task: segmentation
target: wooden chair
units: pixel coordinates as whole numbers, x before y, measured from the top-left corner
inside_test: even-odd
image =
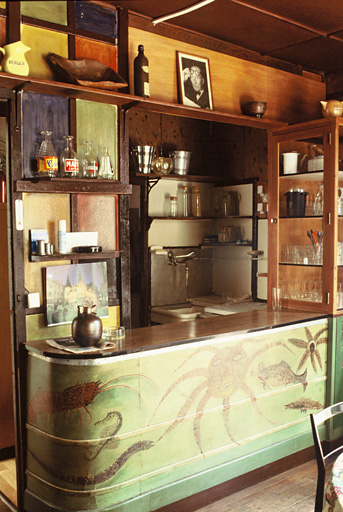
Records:
[[[324,423],[330,419],[343,412],[343,401],[326,408],[319,412],[314,414],[310,414],[310,417],[315,449],[318,473],[315,504],[315,508],[314,512],[322,512],[323,507],[325,484],[326,468],[332,464],[341,453],[343,453],[343,446],[340,446],[329,452],[324,455],[323,449],[318,430],[318,426]]]

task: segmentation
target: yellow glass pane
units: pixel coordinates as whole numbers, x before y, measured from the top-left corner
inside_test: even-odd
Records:
[[[70,211],[69,196],[65,194],[25,194],[23,203],[24,209],[24,257],[25,287],[30,293],[39,292],[42,306],[43,295],[42,280],[42,268],[51,265],[67,264],[68,261],[30,262],[29,257],[30,250],[29,243],[29,229],[44,229],[48,230],[49,238],[49,242],[55,245],[55,253],[57,250],[57,236],[58,220],[62,219],[66,219],[67,223],[67,231],[70,231]]]
[[[36,78],[52,80],[54,79],[53,74],[46,59],[47,55],[52,52],[68,58],[68,35],[45,29],[34,27],[27,25],[21,25],[21,38],[22,42],[31,48],[31,50],[25,54],[29,67],[29,76]]]

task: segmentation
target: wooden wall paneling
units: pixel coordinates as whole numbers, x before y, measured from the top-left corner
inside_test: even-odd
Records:
[[[7,34],[6,27],[7,23],[7,19],[2,17],[0,17],[0,46],[4,46],[7,42],[7,38],[6,40]]]
[[[120,76],[129,84],[129,64],[128,41],[128,10],[119,8],[117,11],[118,31],[118,44],[117,65],[117,69]],[[121,92],[129,93],[129,87],[121,88]]]
[[[1,349],[0,372],[0,423],[1,427],[0,446],[0,450],[10,447],[14,445],[14,429],[12,379],[12,345],[11,322],[10,291],[9,271],[8,246],[7,203],[0,203],[0,238],[1,242],[0,247],[0,281],[1,285],[0,304],[0,316],[1,332],[0,343]]]
[[[20,1],[16,1],[10,2],[6,1],[8,14],[7,19],[7,43],[12,43],[17,41],[21,39],[20,24]]]
[[[119,217],[120,221],[120,230],[119,245],[121,250],[123,251],[120,260],[120,277],[121,299],[120,303],[121,305],[121,318],[122,324],[127,328],[131,328],[131,289],[130,266],[130,236],[129,213],[129,196],[125,195],[119,195],[119,209],[120,213]]]
[[[246,127],[244,131],[244,178],[258,178],[260,184],[264,186],[264,193],[267,193],[268,173],[268,135],[266,130],[250,128]]]
[[[25,177],[31,177],[36,175],[36,161],[37,155],[42,139],[41,131],[48,130],[52,132],[52,141],[58,157],[64,148],[64,141],[63,136],[69,134],[69,106],[68,99],[54,96],[23,92],[23,149],[22,164]]]
[[[97,3],[93,3],[81,0],[81,1],[74,2],[75,8],[75,28],[82,30],[92,32],[110,37],[114,40],[117,38],[117,18],[115,6]]]
[[[13,322],[12,326],[13,340],[14,382],[15,393],[14,397],[15,417],[16,428],[15,432],[16,446],[18,505],[18,510],[23,510],[23,499],[25,476],[25,421],[23,406],[26,402],[25,389],[26,376],[25,355],[23,348],[23,343],[26,339],[25,318],[25,310],[26,306],[25,299],[24,269],[23,256],[24,248],[23,231],[16,228],[15,202],[22,200],[22,194],[15,192],[15,181],[22,178],[22,152],[21,148],[22,136],[22,92],[17,92],[13,89],[10,104],[9,130],[10,142],[9,190],[8,199],[10,203],[11,229],[10,249],[12,270],[12,294]]]
[[[265,100],[268,104],[264,118],[292,123],[305,121],[321,117],[321,110],[319,101],[325,97],[325,84],[253,62],[246,61],[187,43],[171,39],[130,27],[129,34],[130,90],[133,93],[133,60],[137,54],[137,44],[144,44],[146,56],[149,60],[149,71],[151,98],[158,100],[178,103],[176,60],[176,51],[182,51],[192,55],[204,57],[209,59],[214,109],[234,114],[241,114],[241,103],[250,100]]]

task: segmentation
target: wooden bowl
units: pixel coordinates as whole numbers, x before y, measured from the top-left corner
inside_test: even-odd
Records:
[[[265,112],[267,107],[267,103],[265,102],[256,101],[252,101],[250,102],[244,103],[241,108],[243,114],[253,117],[256,117],[261,118]]]
[[[110,90],[115,90],[128,85],[115,71],[104,64],[95,60],[88,59],[70,60],[51,52],[47,57],[48,62],[50,65],[57,81]]]

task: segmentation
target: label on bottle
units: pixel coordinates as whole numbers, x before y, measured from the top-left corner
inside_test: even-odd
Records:
[[[92,162],[92,164],[86,166],[86,171],[92,176],[97,176],[98,168],[98,163],[95,161],[96,162]]]
[[[56,174],[58,170],[58,158],[55,156],[45,156],[42,158],[38,158],[37,161],[37,169],[39,173]]]
[[[79,163],[78,159],[65,159],[64,164],[64,172],[67,174],[77,174],[79,171]]]
[[[149,72],[149,67],[147,65],[143,65],[142,68],[143,71],[148,74]]]
[[[148,96],[150,96],[150,91],[149,82],[144,82],[144,96],[150,97]]]

